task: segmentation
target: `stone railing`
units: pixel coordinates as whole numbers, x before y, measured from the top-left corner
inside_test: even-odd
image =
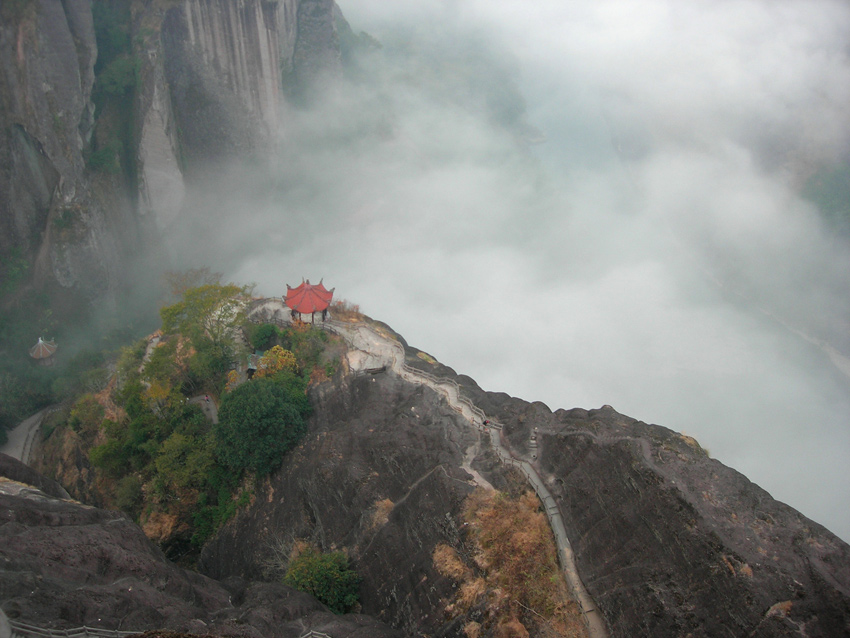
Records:
[[[142,631],[129,631],[111,630],[84,626],[70,629],[48,629],[13,620],[7,620],[11,638],[121,638],[142,633]]]
[[[608,634],[604,620],[581,580],[576,567],[574,554],[556,501],[533,466],[527,461],[516,458],[501,442],[502,424],[490,418],[467,397],[463,395],[461,387],[454,379],[437,376],[409,365],[405,361],[405,352],[402,345],[380,333],[373,327],[364,322],[350,323],[329,319],[315,325],[341,336],[355,347],[353,331],[364,329],[373,334],[379,341],[392,350],[390,363],[395,371],[411,382],[424,384],[439,392],[441,385],[451,389],[455,392],[445,391],[448,405],[456,412],[464,416],[482,432],[489,432],[492,445],[502,463],[517,468],[532,486],[542,504],[555,538],[560,564],[579,607],[591,638],[607,638]],[[331,638],[316,632],[309,632],[300,638]],[[536,443],[536,432],[532,437],[534,448]],[[468,410],[470,417],[464,415],[464,408]],[[288,323],[285,318],[282,323]]]

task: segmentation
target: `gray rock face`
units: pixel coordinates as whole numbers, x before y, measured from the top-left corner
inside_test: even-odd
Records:
[[[622,415],[608,405],[598,410],[559,410],[553,413],[542,403],[529,403],[505,394],[483,392],[473,380],[439,364],[426,364],[409,348],[406,363],[436,375],[454,378],[469,398],[491,418],[503,424],[503,442],[515,455],[532,463],[555,498],[573,548],[582,580],[605,618],[611,636],[691,636],[826,637],[847,635],[850,628],[850,547],[821,526],[771,496],[738,472],[709,457],[695,440],[660,426],[646,424]]]
[[[246,157],[276,130],[281,97],[279,52],[281,48],[278,27],[278,4],[258,1],[228,2],[221,0],[187,0],[184,4],[167,12],[162,27],[162,46],[165,73],[181,146],[190,166],[200,167],[207,163]]]
[[[0,252],[6,255],[15,248],[32,263],[40,253],[43,257],[39,265],[43,274],[53,273],[61,284],[68,286],[82,284],[92,290],[103,286],[111,244],[103,214],[91,199],[82,154],[84,143],[91,131],[93,110],[90,99],[96,48],[89,0],[42,1],[32,3],[16,20],[4,21],[0,26],[0,97],[3,106],[0,118]],[[51,221],[64,212],[76,228],[72,240],[51,232]]]
[[[202,634],[237,635],[251,637],[295,638],[310,629],[344,637],[359,632],[381,638],[391,638],[400,634],[368,617],[356,615],[336,616],[310,596],[278,584],[248,582],[235,579],[223,585],[201,575],[180,569],[168,562],[162,554],[125,515],[50,497],[37,489],[0,477],[0,606],[9,618],[48,628],[59,629],[85,626],[138,631],[161,629]]]
[[[299,0],[297,16],[298,26],[292,66],[296,91],[300,92],[309,91],[311,83],[321,81],[325,76],[335,77],[341,72],[341,56],[339,46],[339,38],[334,21],[338,11],[334,0]]]
[[[14,253],[36,267],[38,285],[53,281],[93,296],[111,292],[121,278],[122,258],[129,246],[141,250],[138,239],[148,224],[163,233],[178,217],[186,192],[186,179],[208,175],[228,162],[267,157],[286,116],[283,81],[303,86],[325,73],[340,73],[339,46],[334,24],[334,3],[327,0],[185,0],[167,7],[152,3],[138,6],[131,36],[141,71],[135,103],[135,171],[139,203],[134,212],[130,203],[135,197],[121,178],[87,174],[83,153],[92,135],[94,110],[91,99],[97,53],[90,0],[36,0],[0,26],[0,257]]]
[[[537,454],[537,466],[559,504],[584,583],[607,620],[612,636],[842,636],[850,626],[850,547],[821,526],[775,499],[741,474],[708,457],[694,440],[664,428],[629,419],[610,408],[550,412],[543,404],[530,404],[504,396],[487,394],[480,397],[506,426],[505,433],[514,450],[530,459]]]
[[[336,386],[328,383],[312,393],[315,410],[306,439],[286,457],[283,468],[258,489],[254,504],[236,516],[204,549],[198,568],[216,578],[278,576],[282,573],[268,563],[275,543],[299,538],[311,540],[324,549],[347,549],[354,567],[363,578],[361,593],[362,610],[410,634],[440,634],[448,624],[441,605],[455,596],[454,582],[436,572],[431,555],[439,542],[462,548],[462,501],[475,487],[471,476],[461,468],[465,452],[479,440],[476,433],[431,390],[408,384],[390,373],[354,377]]]

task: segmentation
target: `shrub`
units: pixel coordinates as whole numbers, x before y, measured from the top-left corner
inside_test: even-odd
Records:
[[[295,356],[299,368],[309,374],[318,362],[321,355],[329,338],[327,332],[305,323],[303,329],[292,328],[287,330],[284,336],[289,341],[290,349]]]
[[[283,454],[294,446],[307,429],[298,409],[287,400],[286,391],[274,381],[267,379],[259,379],[241,385],[224,395],[219,411],[219,423],[214,426],[216,456],[227,466],[236,471],[251,470],[261,476],[269,473],[280,465]]]
[[[74,431],[79,432],[85,435],[94,436],[105,416],[105,410],[97,400],[90,393],[80,398],[74,405],[70,414],[69,424]]]
[[[115,503],[118,508],[136,517],[143,502],[142,481],[135,475],[128,475],[120,480],[117,484],[115,495]]]
[[[136,60],[128,56],[121,56],[113,60],[102,70],[97,79],[99,90],[112,95],[122,95],[135,86],[137,80],[139,64]]]
[[[273,324],[263,324],[251,330],[251,343],[254,349],[264,351],[276,344],[279,334],[279,329]]]
[[[103,444],[92,448],[89,452],[89,457],[92,465],[103,470],[108,475],[112,477],[117,477],[121,476],[126,472],[129,459],[129,452],[126,447],[121,441],[110,439]]]
[[[202,487],[214,463],[211,447],[205,439],[183,435],[175,432],[164,441],[155,462],[157,472],[163,481],[168,485],[175,488],[197,489]]]
[[[259,378],[266,377],[271,377],[282,371],[287,370],[294,371],[297,366],[295,356],[291,351],[283,349],[280,345],[276,345],[268,351],[260,358],[255,376]]]
[[[284,584],[312,595],[334,612],[338,614],[349,613],[357,603],[360,578],[354,570],[350,568],[347,556],[342,552],[334,552],[322,553],[309,548],[292,560],[284,578]]]

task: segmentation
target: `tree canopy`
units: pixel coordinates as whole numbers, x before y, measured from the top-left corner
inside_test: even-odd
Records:
[[[234,284],[208,284],[192,288],[185,291],[181,301],[160,310],[164,332],[179,332],[196,342],[205,337],[217,346],[232,341],[233,331],[245,322],[245,307],[251,292],[251,286],[238,286]]]
[[[296,371],[297,365],[295,355],[290,351],[285,349],[278,345],[275,345],[260,358],[255,376],[256,378],[271,377],[284,370]]]
[[[241,385],[224,395],[219,410],[219,422],[214,428],[216,443],[216,456],[234,471],[251,470],[262,476],[276,469],[281,463],[283,454],[294,446],[306,430],[306,425],[298,410],[288,399],[286,390],[272,380],[260,378]]]
[[[358,602],[360,577],[349,565],[348,557],[341,551],[322,553],[310,548],[292,560],[284,579],[285,584],[310,594],[329,607],[334,613],[341,614],[350,612]]]

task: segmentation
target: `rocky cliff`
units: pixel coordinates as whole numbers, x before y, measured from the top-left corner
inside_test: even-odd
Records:
[[[298,539],[310,540],[325,549],[346,548],[364,579],[361,597],[364,611],[405,630],[408,634],[433,634],[449,622],[442,608],[454,595],[454,581],[437,573],[431,556],[439,543],[462,548],[462,503],[475,487],[472,476],[462,469],[466,452],[477,446],[477,438],[454,412],[439,401],[432,391],[410,385],[387,372],[348,378],[341,387],[328,385],[314,392],[315,412],[307,439],[293,451],[285,467],[260,488],[254,505],[237,517],[205,549],[199,564],[202,571],[216,578],[240,577],[249,578],[276,575],[270,560],[276,543]]]
[[[580,576],[602,612],[611,636],[844,636],[850,627],[850,547],[831,533],[770,496],[740,474],[707,456],[695,441],[664,428],[632,420],[611,409],[556,411],[500,394],[482,392],[473,381],[437,364],[427,364],[408,348],[408,364],[457,380],[466,395],[491,418],[504,424],[503,444],[535,467],[554,496],[576,554]],[[212,576],[259,577],[267,568],[275,541],[287,535],[312,539],[327,548],[347,548],[364,577],[363,610],[412,633],[462,636],[462,628],[482,620],[483,609],[457,614],[455,583],[437,570],[432,557],[440,544],[468,553],[468,530],[461,513],[463,500],[475,486],[475,473],[501,489],[515,489],[520,478],[501,467],[487,437],[473,429],[433,391],[405,382],[390,371],[351,378],[341,386],[320,388],[313,395],[317,410],[308,436],[285,467],[263,486],[254,504],[226,526],[204,551],[200,567]]]
[[[39,1],[4,3],[0,24],[0,201],[0,262],[7,268],[17,260],[32,265],[39,285],[50,279],[65,287],[78,286],[91,296],[114,285],[118,262],[116,229],[110,224],[113,220],[94,197],[82,154],[93,131],[94,109],[91,99],[97,50],[91,11],[88,0]]]
[[[189,180],[229,160],[268,157],[271,142],[286,119],[285,93],[299,93],[324,74],[339,72],[340,58],[333,0],[182,0],[163,2],[128,0],[103,5],[122,15],[103,26],[104,50],[99,58],[91,0],[22,0],[3,4],[0,25],[0,274],[32,281],[39,290],[53,284],[83,292],[87,299],[111,294],[123,277],[122,267],[143,248],[150,248],[180,213]]]
[[[350,352],[346,358],[352,368],[314,386],[309,394],[314,410],[305,439],[287,455],[281,469],[254,486],[252,502],[238,512],[204,548],[197,566],[209,577],[225,583],[236,601],[244,595],[254,614],[281,595],[280,585],[248,585],[260,581],[279,582],[294,542],[305,541],[325,550],[345,550],[362,577],[361,610],[411,635],[523,635],[523,625],[498,622],[498,613],[514,603],[503,594],[510,578],[504,573],[489,577],[493,564],[479,549],[480,523],[469,519],[470,503],[492,487],[514,496],[529,490],[524,476],[499,459],[504,449],[533,468],[553,497],[545,505],[556,510],[570,539],[580,577],[601,613],[609,635],[807,637],[846,635],[850,624],[850,546],[768,494],[735,471],[710,458],[696,441],[667,429],[625,417],[609,407],[551,411],[544,405],[481,390],[475,382],[406,347],[405,376],[399,375],[391,331],[381,326],[363,341],[365,350]],[[410,382],[409,368],[456,383],[461,393],[503,428],[495,433],[475,426],[430,385]],[[173,624],[169,617],[151,615],[157,604],[117,597],[118,572],[107,570],[102,580],[88,575],[115,605],[147,623]],[[24,615],[47,609],[41,618],[71,621],[63,606],[28,607],[24,588],[3,584],[3,609]],[[30,590],[65,596],[39,563],[48,553],[9,542],[11,550],[33,558],[21,572],[41,574],[46,586],[23,578]],[[218,617],[193,593],[174,603],[175,615],[214,623]],[[60,553],[75,558],[88,533],[73,527],[69,542],[58,529],[50,542],[65,549]],[[25,511],[38,504],[5,504],[15,524],[5,530],[18,535],[24,521],[47,517]],[[86,517],[107,517],[107,528],[139,540],[143,534],[122,516],[90,513]],[[188,589],[211,581],[181,572],[155,582],[183,582]],[[95,524],[90,548],[113,544]],[[522,608],[520,617],[527,627],[542,614]],[[51,504],[49,520],[62,520],[65,505]],[[533,635],[548,635],[554,625],[542,623]],[[83,587],[79,605],[96,593]],[[527,541],[530,527],[514,530]],[[547,580],[544,590],[559,585]]]
[[[363,615],[335,616],[312,597],[279,584],[251,582],[232,578],[226,585],[173,566],[124,514],[106,511],[52,496],[23,482],[34,473],[8,457],[0,458],[0,597],[6,616],[53,630],[83,626],[140,631],[158,629],[205,634],[294,638],[311,630],[341,637],[363,635],[388,638],[402,634]]]

